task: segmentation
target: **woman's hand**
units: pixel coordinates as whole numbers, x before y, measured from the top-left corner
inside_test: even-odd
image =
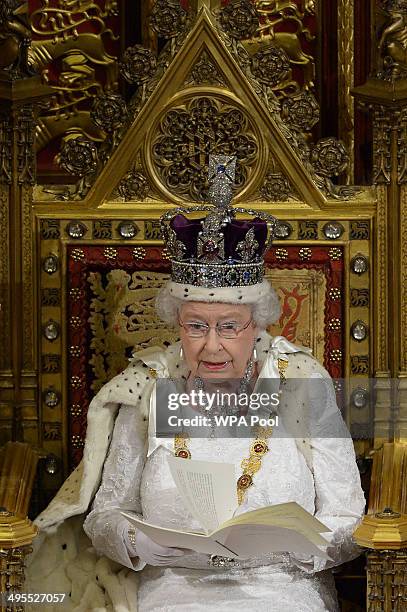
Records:
[[[186,555],[193,554],[194,551],[187,549],[183,549],[171,547],[164,547],[156,543],[141,531],[137,529],[135,539],[135,552],[139,559],[148,564],[154,566],[162,566],[171,565],[176,560]]]

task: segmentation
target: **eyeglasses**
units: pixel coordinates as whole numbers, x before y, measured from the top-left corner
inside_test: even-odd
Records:
[[[218,336],[225,339],[233,339],[237,338],[239,334],[249,326],[253,319],[251,317],[250,320],[243,326],[233,322],[218,323],[213,327],[204,323],[192,321],[183,323],[180,319],[179,321],[179,325],[184,328],[185,332],[189,337],[200,338],[207,336],[210,329],[215,329]]]

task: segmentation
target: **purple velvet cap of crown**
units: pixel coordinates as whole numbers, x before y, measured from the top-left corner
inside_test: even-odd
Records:
[[[256,241],[260,244],[256,251],[256,255],[262,256],[267,238],[268,231],[266,222],[256,217],[252,220],[248,221],[234,219],[221,230],[224,236],[225,260],[231,258],[237,261],[242,260],[236,249],[237,244],[245,240],[248,230],[253,228]],[[171,220],[170,225],[175,232],[178,239],[185,245],[186,249],[182,259],[197,258],[197,248],[198,234],[202,230],[201,219],[188,220],[183,214],[179,214]]]

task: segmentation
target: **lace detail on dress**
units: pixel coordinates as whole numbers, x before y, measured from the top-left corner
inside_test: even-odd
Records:
[[[99,554],[104,554],[128,567],[135,567],[128,554],[134,555],[134,549],[129,545],[126,535],[130,523],[120,514],[120,510],[129,511],[141,517],[140,488],[140,482],[144,466],[146,446],[146,423],[135,406],[121,406],[116,421],[111,445],[108,456],[105,462],[101,485],[95,497],[91,510],[84,523],[84,529],[92,541]]]

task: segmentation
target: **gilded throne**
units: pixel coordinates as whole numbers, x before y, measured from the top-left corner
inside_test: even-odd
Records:
[[[86,430],[86,411],[94,392],[125,366],[133,348],[173,342],[173,332],[153,318],[154,296],[168,275],[168,261],[160,239],[158,217],[169,207],[206,199],[208,154],[219,152],[238,155],[235,203],[272,212],[281,222],[267,262],[267,274],[279,292],[283,306],[281,319],[272,331],[309,347],[337,381],[347,423],[351,429],[369,495],[369,514],[356,537],[368,550],[367,610],[405,610],[406,600],[406,469],[404,373],[406,356],[405,289],[401,281],[407,261],[399,238],[405,230],[405,151],[396,147],[405,134],[403,71],[378,69],[376,76],[354,94],[375,112],[375,172],[372,186],[353,187],[347,148],[333,137],[312,138],[320,113],[313,91],[315,72],[309,45],[315,35],[316,2],[195,1],[190,3],[160,0],[141,9],[152,18],[140,44],[129,47],[122,56],[120,72],[129,89],[127,103],[117,90],[117,64],[107,38],[114,44],[117,13],[116,3],[88,3],[86,20],[100,25],[99,34],[80,31],[86,21],[79,5],[38,7],[34,1],[25,11],[9,2],[1,19],[2,44],[11,50],[27,46],[28,13],[34,38],[25,64],[14,60],[1,68],[0,195],[3,217],[0,251],[13,274],[1,270],[4,285],[2,380],[4,437],[41,448],[41,461],[33,498],[32,515],[45,505],[81,458]],[[363,560],[337,575],[344,610],[364,609],[362,588],[366,582]],[[8,534],[18,527],[22,538],[4,538],[3,568],[20,565],[32,534],[28,522],[19,523],[5,511],[2,519]],[[34,132],[37,136],[38,166],[57,145],[63,185],[35,179]],[[8,489],[0,505],[19,516],[27,513],[27,497],[10,496],[9,449],[3,453],[2,482]],[[385,16],[378,53],[380,60],[394,38],[394,6]],[[23,460],[14,462],[12,469],[31,488],[33,469],[23,474]],[[346,145],[355,145],[342,112],[343,135]],[[104,84],[96,80],[96,64],[109,69]],[[342,102],[352,115],[349,79]],[[7,331],[16,316],[23,323],[11,336]],[[17,579],[3,584],[2,590],[23,588]],[[60,73],[45,68],[47,60],[59,63]],[[34,67],[43,72],[47,85],[33,74]],[[346,169],[347,185],[334,182]],[[39,104],[46,97],[52,101],[46,109]],[[19,446],[20,458],[30,451]],[[351,61],[342,50],[342,62]]]

